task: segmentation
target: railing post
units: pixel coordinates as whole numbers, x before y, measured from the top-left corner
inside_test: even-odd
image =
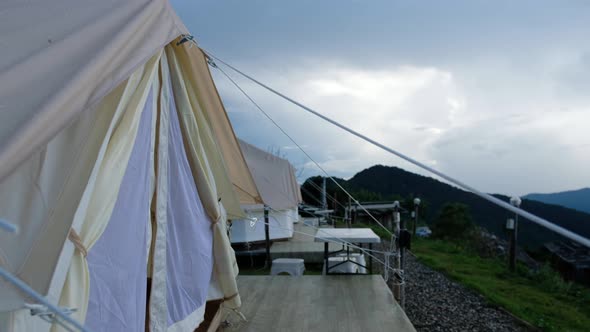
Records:
[[[402,299],[402,295],[401,284],[402,283],[401,276],[399,273],[401,269],[401,257],[400,252],[401,252],[399,239],[400,231],[400,214],[398,211],[399,202],[398,204],[397,200],[394,204],[393,221],[394,226],[395,244],[396,250],[394,258],[394,270],[398,272],[394,273],[393,276],[394,283],[393,286],[393,294],[397,301],[401,303]]]
[[[264,207],[265,235],[266,251],[266,255],[265,268],[270,268],[271,266],[270,245],[269,224],[269,207],[265,205]]]

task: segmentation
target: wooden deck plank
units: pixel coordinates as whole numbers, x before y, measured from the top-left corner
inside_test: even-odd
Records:
[[[415,331],[410,321],[394,299],[382,278],[376,275],[367,275],[363,276],[303,276],[299,277],[279,276],[238,276],[238,284],[242,301],[241,311],[249,321],[243,322],[235,313],[226,310],[225,318],[231,325],[219,330],[224,331],[384,331],[388,330],[401,331]]]

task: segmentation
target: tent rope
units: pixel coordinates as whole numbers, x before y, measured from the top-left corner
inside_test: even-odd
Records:
[[[68,323],[80,331],[84,331],[85,332],[90,331],[81,324],[81,323],[77,321],[64,312],[63,309],[51,303],[43,296],[38,293],[27,284],[4,269],[0,266],[0,276],[10,283],[16,287],[53,313],[61,319],[55,319],[54,322],[71,331],[72,330],[66,323]]]
[[[538,216],[514,206],[491,195],[478,190],[475,188],[441,172],[429,166],[372,139],[350,128],[343,125],[316,111],[264,84],[215,56],[202,48],[200,49],[208,56],[223,64],[242,76],[272,93],[316,116],[379,148],[425,170],[442,178],[492,203],[516,214],[567,238],[590,248],[590,239],[584,237],[558,225]]]
[[[83,257],[87,257],[88,252],[82,241],[82,240],[76,231],[72,228],[70,228],[70,230],[68,234],[68,239],[72,242],[74,246],[83,256]]]
[[[357,204],[361,207],[361,208],[367,215],[387,232],[392,235],[392,232],[380,222],[353,196],[331,176],[329,175],[327,171],[306,152],[282,127],[249,96],[230,76],[213,62],[206,51],[203,50],[204,54],[209,58],[208,63],[213,63],[213,67],[218,69],[248,100],[271,121],[274,125],[302,151],[326,176],[328,178],[334,183],[349,197]]]

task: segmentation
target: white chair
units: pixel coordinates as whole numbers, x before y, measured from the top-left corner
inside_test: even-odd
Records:
[[[280,273],[287,273],[292,276],[301,276],[305,270],[304,261],[303,259],[293,258],[280,258],[272,260],[271,275],[277,275]]]
[[[344,262],[346,261],[346,257],[339,256],[337,257],[329,257],[328,262],[330,273],[357,273],[358,269],[358,267],[354,264],[350,262]],[[325,273],[325,265],[324,267],[324,275]]]
[[[351,261],[353,261],[361,265],[363,265],[361,266],[357,265],[353,263],[347,263],[352,265],[358,269],[358,273],[365,274],[367,273],[367,269],[365,267],[361,267],[367,265],[366,262],[364,254],[360,253],[350,253],[349,256]],[[338,257],[347,257],[346,253],[340,253],[339,255],[338,253]]]

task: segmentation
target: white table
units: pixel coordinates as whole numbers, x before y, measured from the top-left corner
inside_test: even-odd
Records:
[[[315,242],[324,242],[324,257],[326,269],[326,274],[330,274],[330,269],[337,266],[337,265],[330,267],[329,260],[330,255],[336,254],[345,251],[346,253],[346,261],[343,261],[342,264],[349,262],[359,265],[355,260],[350,259],[350,246],[346,244],[349,243],[358,244],[361,249],[363,244],[368,244],[370,251],[372,248],[372,244],[381,242],[380,238],[369,228],[320,228],[316,233],[315,238]],[[347,248],[339,251],[330,253],[328,249],[329,247],[329,242],[341,243]],[[372,273],[372,257],[369,255],[369,273]]]

